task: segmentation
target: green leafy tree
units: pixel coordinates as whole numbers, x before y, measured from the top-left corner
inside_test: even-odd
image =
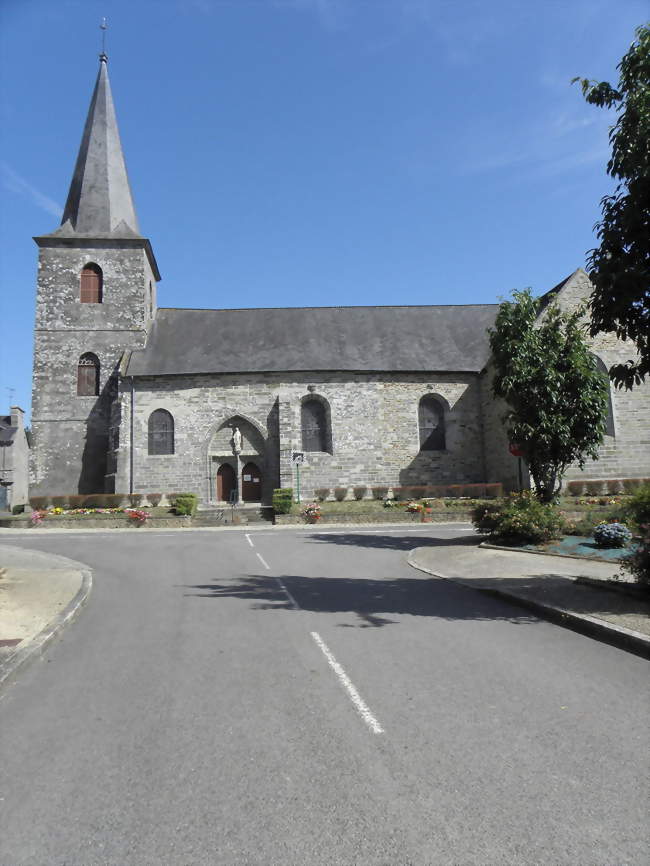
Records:
[[[617,89],[607,82],[598,82],[577,78],[587,102],[604,108],[615,108],[618,112],[617,120],[610,132],[612,154],[607,166],[608,174],[619,181],[614,192],[601,200],[602,220],[594,226],[600,245],[588,253],[587,265],[594,289],[591,299],[591,336],[601,332],[615,332],[619,338],[633,340],[640,357],[612,367],[608,373],[617,386],[630,388],[641,383],[650,371],[650,25],[637,28],[635,41],[618,65],[620,77]]]
[[[531,296],[530,290],[513,293],[514,300],[501,303],[493,328],[489,331],[495,369],[492,392],[507,402],[509,410],[504,419],[510,439],[522,449],[540,501],[549,503],[557,496],[566,467],[575,462],[582,468],[589,456],[596,461],[598,447],[603,439],[608,403],[609,382],[600,372],[586,342],[585,326],[581,322],[585,312],[564,313],[554,304],[546,308],[541,317],[542,301]]]

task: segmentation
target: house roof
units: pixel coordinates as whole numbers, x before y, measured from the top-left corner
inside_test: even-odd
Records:
[[[436,371],[477,372],[487,363],[489,352],[487,328],[493,324],[499,305],[294,308],[218,310],[159,308],[145,349],[132,352],[125,375],[141,376],[206,373],[328,371]]]
[[[0,426],[0,442],[12,442],[14,439],[19,428],[10,426],[6,427],[4,426]]]

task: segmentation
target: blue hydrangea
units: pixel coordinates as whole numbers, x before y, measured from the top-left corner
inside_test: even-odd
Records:
[[[629,529],[623,524],[614,522],[616,523],[600,523],[594,530],[593,536],[598,547],[607,548],[622,548],[631,540],[632,535]]]

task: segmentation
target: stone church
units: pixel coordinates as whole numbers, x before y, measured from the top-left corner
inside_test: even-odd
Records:
[[[107,71],[107,58],[103,53],[60,228],[36,239],[39,255],[34,355],[31,494],[196,492],[203,503],[228,501],[234,496],[249,502],[269,502],[273,488],[295,486],[294,453],[305,454],[300,477],[305,496],[320,488],[502,482],[509,488],[517,485],[517,460],[511,456],[501,420],[504,408],[491,397],[488,335],[498,304],[418,306],[200,310],[157,307],[156,290],[160,275],[151,241],[141,234],[126,171]],[[650,389],[646,386],[630,392],[612,391],[608,432],[599,461],[586,467],[585,478],[650,477]],[[560,304],[570,308],[585,298],[591,289],[587,275],[579,269],[550,292]],[[592,345],[603,369],[632,355],[631,347],[603,334]]]

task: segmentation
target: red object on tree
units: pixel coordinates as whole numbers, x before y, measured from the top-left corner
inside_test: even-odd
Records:
[[[512,456],[519,457],[524,457],[525,453],[523,449],[516,443],[509,443],[509,451]]]

